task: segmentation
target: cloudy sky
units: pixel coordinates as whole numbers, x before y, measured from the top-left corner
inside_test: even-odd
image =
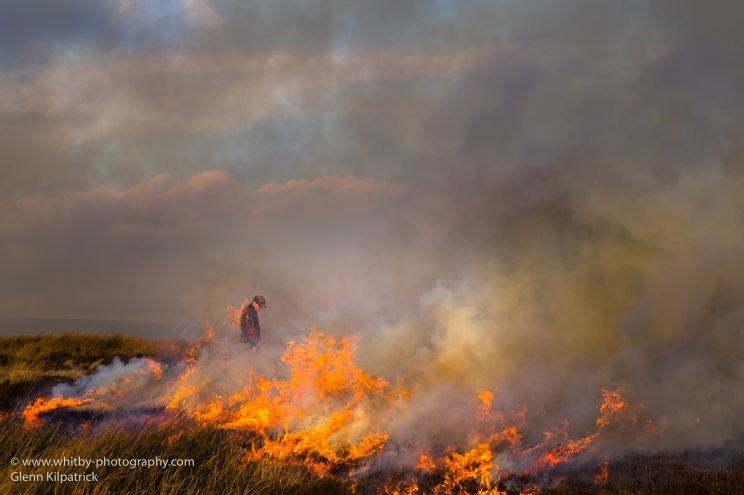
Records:
[[[739,226],[742,146],[742,11],[737,2],[638,2],[471,0],[402,1],[58,0],[6,0],[0,18],[0,317],[100,318],[189,325],[223,317],[224,308],[260,291],[270,300],[266,317],[279,324],[289,317],[301,325],[395,321],[407,315],[428,292],[516,270],[580,270],[585,264],[595,277],[644,277],[597,268],[599,254],[582,251],[612,242],[652,252],[676,243],[688,216],[719,207],[728,227]]]

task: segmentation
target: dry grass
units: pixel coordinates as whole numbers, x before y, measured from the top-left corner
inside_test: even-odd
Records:
[[[62,382],[68,382],[94,371],[97,366],[109,362],[117,355],[125,361],[132,357],[139,357],[156,353],[161,344],[148,340],[119,336],[108,336],[65,334],[31,337],[12,337],[0,338],[0,409],[10,409],[15,407],[19,401],[39,392],[46,386]]]
[[[275,494],[350,495],[350,489],[340,481],[317,477],[302,468],[283,465],[267,460],[245,464],[241,460],[243,453],[240,436],[223,430],[178,424],[150,427],[107,427],[71,434],[59,425],[51,425],[41,429],[28,431],[12,420],[0,423],[0,443],[3,447],[0,457],[0,494],[161,494],[234,494],[271,495]],[[105,457],[110,458],[137,459],[159,457],[165,459],[194,459],[193,467],[116,467],[88,468],[87,472],[95,472],[100,480],[96,482],[58,483],[50,481],[13,482],[11,478],[12,471],[21,471],[28,474],[43,474],[50,470],[68,474],[86,472],[85,467],[11,467],[11,458],[41,458],[58,459],[63,456],[75,456],[92,459]]]

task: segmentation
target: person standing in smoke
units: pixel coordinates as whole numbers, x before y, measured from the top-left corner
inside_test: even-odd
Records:
[[[266,301],[263,295],[256,295],[253,299],[251,303],[246,305],[242,310],[240,319],[241,329],[241,342],[247,343],[253,351],[260,341],[261,335],[260,326],[258,316],[258,312],[266,308]]]

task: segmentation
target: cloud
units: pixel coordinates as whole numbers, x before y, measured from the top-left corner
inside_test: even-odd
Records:
[[[201,321],[208,314],[221,316],[227,303],[245,298],[245,291],[286,292],[292,300],[285,304],[300,304],[314,315],[313,305],[326,310],[337,304],[350,304],[338,290],[338,284],[352,285],[345,297],[374,290],[397,264],[384,261],[392,253],[381,248],[396,245],[396,251],[405,258],[418,255],[398,234],[411,220],[398,216],[420,206],[421,200],[397,186],[363,178],[331,176],[304,181],[274,182],[255,187],[244,186],[223,170],[203,171],[184,182],[164,174],[124,190],[97,188],[70,193],[3,201],[2,230],[6,274],[4,313],[68,316],[113,314],[122,319]],[[352,270],[364,270],[366,263],[377,263],[379,274],[360,280]],[[41,283],[47,287],[43,292],[34,290]]]
[[[207,161],[212,168],[224,168],[244,179],[257,169],[260,182],[297,177],[290,169],[301,160],[310,171],[325,166],[317,147],[337,143],[331,111],[337,94],[349,91],[357,85],[404,77],[412,79],[447,76],[470,70],[482,55],[477,52],[451,52],[414,54],[374,54],[358,59],[344,60],[325,55],[308,58],[278,52],[262,54],[228,54],[219,58],[185,53],[150,56],[115,56],[105,60],[71,62],[62,57],[53,64],[19,68],[0,74],[0,125],[6,156],[7,179],[0,187],[0,197],[31,192],[52,193],[84,187],[113,184],[125,188],[165,170],[186,177],[199,172]],[[328,173],[343,174],[336,157],[327,162]]]
[[[184,2],[190,21],[198,26],[209,28],[215,28],[220,26],[224,23],[224,19],[221,18],[210,5],[209,0],[185,0]]]
[[[742,75],[736,63],[741,43],[727,21],[737,15],[733,6],[703,15],[690,5],[677,9],[663,3],[653,8],[640,1],[609,9],[584,2],[561,2],[540,9],[524,4],[462,5],[446,15],[422,2],[402,6],[323,3],[315,10],[289,6],[210,2],[209,7],[226,23],[213,29],[185,31],[176,45],[130,47],[125,37],[115,37],[112,47],[93,40],[85,46],[61,43],[43,63],[18,64],[1,72],[0,118],[7,179],[0,186],[0,196],[59,192],[102,185],[129,186],[165,171],[184,179],[206,168],[221,168],[245,182],[303,179],[332,174],[366,176],[389,182],[412,183],[444,192],[500,187],[516,174],[530,175],[532,169],[558,168],[600,163],[599,180],[646,180],[646,175],[673,173],[667,163],[693,167],[723,151],[742,132],[740,119],[733,111]],[[183,2],[167,2],[156,9],[185,9]]]

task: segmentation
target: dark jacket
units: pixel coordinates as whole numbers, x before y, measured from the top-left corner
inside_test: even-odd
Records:
[[[256,345],[260,340],[260,326],[257,312],[251,303],[242,309],[240,320],[241,328],[241,341],[250,343]]]

